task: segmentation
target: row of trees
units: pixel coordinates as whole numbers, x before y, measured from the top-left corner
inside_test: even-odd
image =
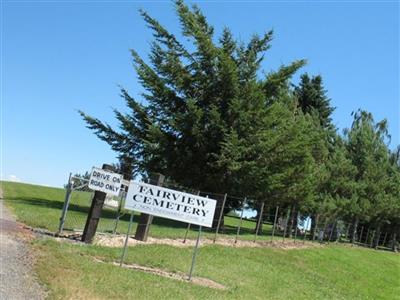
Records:
[[[274,32],[270,31],[261,36],[255,35],[246,43],[237,41],[227,27],[217,39],[213,29],[197,6],[190,8],[180,0],[174,4],[182,29],[182,41],[144,11],[140,12],[154,36],[148,59],[144,59],[132,49],[133,62],[140,82],[146,91],[140,97],[145,101],[138,101],[122,88],[121,93],[128,107],[128,112],[114,111],[120,126],[116,129],[100,120],[80,112],[90,129],[117,152],[120,163],[126,177],[145,176],[152,172],[159,172],[180,185],[199,190],[248,196],[255,200],[252,204],[256,210],[264,200],[271,206],[278,205],[283,208],[290,208],[293,214],[300,210],[321,217],[335,217],[354,223],[354,233],[360,223],[373,225],[377,230],[399,230],[400,216],[400,148],[392,152],[388,146],[390,138],[386,121],[376,122],[370,113],[360,110],[353,114],[353,124],[341,135],[332,122],[331,115],[334,110],[324,88],[321,76],[302,75],[299,84],[294,85],[291,79],[305,64],[306,60],[298,60],[261,76],[261,64],[272,40]],[[231,202],[226,211],[236,207]]]

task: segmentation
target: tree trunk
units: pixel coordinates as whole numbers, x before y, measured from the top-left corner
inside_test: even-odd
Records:
[[[378,225],[376,229],[374,238],[372,247],[375,249],[377,249],[379,245],[380,235],[381,237],[381,225],[379,222]]]
[[[351,232],[352,232],[350,242],[353,243],[355,242],[356,238],[357,229],[358,225],[359,219],[360,218],[356,217],[353,223],[353,226]]]
[[[216,196],[212,197],[217,201],[214,216],[213,218],[212,229],[216,230],[220,217],[221,219],[219,227],[219,232],[224,230],[224,200],[225,196],[223,195],[219,196],[219,194],[216,198]]]
[[[396,233],[393,234],[392,247],[392,251],[396,252],[398,251],[397,246]]]
[[[288,237],[291,238],[292,236],[292,232],[295,220],[295,218],[297,211],[295,206],[292,206],[290,220],[289,219],[288,232]]]
[[[311,218],[310,236],[310,239],[313,240],[314,240],[316,231],[317,224],[318,226],[319,215],[317,214],[316,216],[312,215],[311,215],[310,219]]]

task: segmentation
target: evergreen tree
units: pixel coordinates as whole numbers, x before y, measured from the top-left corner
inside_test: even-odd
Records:
[[[285,90],[292,75],[306,63],[301,59],[268,74],[263,80],[259,78],[260,65],[272,39],[272,30],[261,36],[254,35],[248,43],[238,43],[228,28],[224,29],[220,38],[215,43],[214,30],[197,6],[190,8],[182,1],[176,0],[175,6],[182,30],[182,35],[190,45],[186,47],[175,35],[171,33],[145,11],[140,12],[154,36],[148,62],[141,58],[137,52],[131,51],[136,72],[140,82],[146,91],[141,95],[145,101],[141,102],[135,99],[123,88],[121,93],[127,104],[129,113],[114,111],[120,127],[116,130],[104,122],[80,112],[88,127],[93,130],[98,137],[108,143],[126,166],[144,175],[153,172],[161,173],[171,180],[189,188],[221,193],[232,191],[233,183],[226,168],[219,162],[224,139],[234,128],[242,134],[250,134],[251,128],[268,103],[279,97]]]
[[[325,172],[326,176],[320,178],[320,184],[319,188],[320,202],[317,201],[317,206],[314,211],[319,213],[325,215],[325,219],[335,220],[339,217],[346,217],[347,215],[350,204],[357,201],[357,184],[355,180],[356,168],[348,157],[348,153],[344,143],[341,137],[337,136],[336,137],[326,161],[324,163]]]
[[[390,198],[388,193],[388,189],[392,182],[388,172],[389,164],[389,152],[386,143],[388,137],[386,120],[375,123],[371,114],[360,110],[354,114],[354,120],[351,129],[346,131],[346,140],[349,157],[356,168],[355,180],[357,184],[357,198],[349,204],[349,212],[352,216],[354,220],[354,228],[356,228],[359,221],[371,223],[376,225],[380,224],[387,208],[387,204]]]
[[[293,213],[297,212],[300,207],[310,204],[314,198],[315,179],[318,178],[313,153],[319,141],[319,137],[314,130],[312,118],[297,110],[293,102],[282,99],[259,111],[258,116],[254,119],[252,127],[246,126],[246,133],[242,131],[240,126],[232,130],[226,137],[219,163],[223,165],[228,171],[228,175],[236,186],[242,191],[256,199],[256,204],[262,201],[267,201],[267,205],[274,206],[278,205],[282,208],[290,207]],[[286,104],[291,102],[292,106]]]
[[[171,33],[145,11],[140,12],[154,36],[148,59],[144,59],[136,51],[131,50],[135,71],[145,91],[137,100],[122,87],[121,94],[127,105],[127,111],[114,111],[119,126],[114,128],[103,121],[80,112],[88,127],[102,140],[108,143],[117,154],[124,177],[129,179],[136,174],[147,176],[153,172],[163,173],[169,180],[193,190],[251,196],[257,201],[292,209],[293,215],[298,210],[311,213],[321,212],[327,216],[339,216],[383,225],[398,222],[398,202],[399,156],[390,158],[386,143],[387,127],[385,122],[374,123],[371,115],[361,111],[357,112],[352,126],[345,135],[344,142],[338,136],[331,120],[332,109],[320,76],[301,75],[300,85],[293,87],[290,82],[293,74],[305,64],[305,60],[298,60],[260,77],[261,63],[270,46],[273,35],[271,30],[261,36],[255,35],[246,43],[237,41],[226,27],[218,38],[197,5],[189,8],[183,1],[176,0],[175,7],[182,31],[180,37]],[[239,203],[227,203],[227,210],[234,209]]]
[[[218,43],[214,43],[214,28],[208,24],[200,9],[195,6],[191,9],[181,1],[176,1],[176,9],[182,28],[182,33],[192,44],[194,49],[190,51],[171,33],[145,12],[141,11],[142,16],[152,31],[154,36],[148,63],[132,50],[132,54],[136,71],[140,82],[146,91],[142,96],[146,100],[141,103],[130,95],[123,88],[121,93],[129,109],[128,113],[114,111],[120,124],[119,129],[115,129],[103,122],[80,112],[84,119],[97,136],[111,145],[112,149],[118,153],[121,161],[128,161],[127,166],[136,167],[143,174],[150,172],[160,172],[180,184],[193,188],[219,192],[228,191],[231,186],[226,170],[217,163],[225,136],[234,127],[241,126],[243,131],[256,119],[259,109],[266,105],[267,100],[276,96],[280,87],[285,85],[296,70],[304,65],[305,61],[297,61],[287,66],[283,66],[276,72],[272,72],[265,78],[261,80],[257,78],[264,52],[270,47],[273,32],[268,32],[261,37],[256,35],[246,44],[236,42],[228,28],[224,30]]]
[[[324,88],[321,75],[318,75],[310,78],[310,77],[307,73],[302,75],[300,81],[299,85],[295,87],[294,92],[299,106],[304,113],[312,114],[316,114],[319,120],[320,124],[323,128],[333,128],[332,122],[331,115],[334,109],[330,104],[330,100],[326,94],[326,90]]]

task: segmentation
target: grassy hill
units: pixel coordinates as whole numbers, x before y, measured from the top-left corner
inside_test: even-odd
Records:
[[[211,279],[227,287],[224,291],[200,286],[134,270],[120,268],[110,263],[119,260],[122,249],[79,244],[58,242],[51,238],[38,238],[32,242],[32,247],[37,256],[35,267],[40,280],[47,286],[50,292],[50,298],[59,299],[69,298],[100,299],[118,298],[135,299],[374,299],[400,299],[400,256],[396,253],[333,244],[303,249],[255,248],[244,248],[209,245],[200,248],[196,266],[195,275]],[[63,190],[30,185],[2,182],[7,206],[11,207],[19,219],[31,225],[52,229],[56,228],[63,199]],[[192,249],[162,245],[142,245],[129,248],[125,263],[139,264],[143,266],[154,267],[173,272],[187,272],[190,266]],[[167,227],[161,222],[152,227],[152,236],[181,237],[185,227]],[[94,258],[100,259],[108,263],[95,262]],[[246,226],[253,228],[254,223],[250,222]],[[83,217],[85,210],[76,215]],[[88,195],[82,194],[82,201]],[[73,213],[79,213],[78,207]]]
[[[59,220],[65,197],[65,190],[58,188],[40,186],[28,184],[11,182],[3,182],[2,186],[5,194],[7,203],[14,212],[20,221],[34,227],[46,229],[55,232],[58,230]],[[93,194],[89,192],[73,191],[64,227],[65,230],[83,230]],[[184,238],[188,224],[171,220],[155,217],[150,230],[150,236],[157,237]],[[116,210],[105,208],[99,223],[98,231],[103,232],[112,232],[115,226]],[[240,235],[241,239],[249,240],[254,239],[254,229],[256,225],[255,221],[243,220]],[[225,216],[225,237],[234,238],[240,219],[233,217]],[[127,211],[118,224],[117,231],[121,233],[126,233],[129,221],[129,216]],[[269,224],[264,224],[265,234],[257,238],[266,240],[270,238],[269,234],[271,227]],[[187,236],[190,238],[195,238],[197,234],[197,226],[194,226]],[[214,238],[214,233],[209,231],[205,228],[205,237]],[[133,226],[132,233],[136,230],[137,223],[133,221]]]

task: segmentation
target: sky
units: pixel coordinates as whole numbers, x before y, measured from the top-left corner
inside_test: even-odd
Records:
[[[77,110],[81,110],[114,126],[113,108],[126,111],[123,99],[119,97],[119,84],[140,100],[142,89],[133,70],[129,49],[134,49],[145,58],[148,53],[152,36],[138,12],[141,7],[172,32],[179,36],[180,26],[171,1],[13,1],[3,0],[1,6],[1,179],[55,186],[64,186],[70,173],[83,173],[93,167],[117,161],[109,146],[95,137],[78,115]],[[271,29],[275,30],[272,47],[266,54],[262,69],[268,72],[297,59],[307,58],[308,63],[294,79],[295,83],[302,72],[322,76],[332,104],[336,108],[332,120],[340,130],[350,126],[352,121],[351,112],[360,108],[372,112],[376,120],[387,118],[392,139],[391,149],[400,143],[399,50],[399,2],[395,1],[299,1],[198,1],[197,3],[213,26],[217,36],[226,25],[240,41],[246,41],[255,33],[262,34]]]

